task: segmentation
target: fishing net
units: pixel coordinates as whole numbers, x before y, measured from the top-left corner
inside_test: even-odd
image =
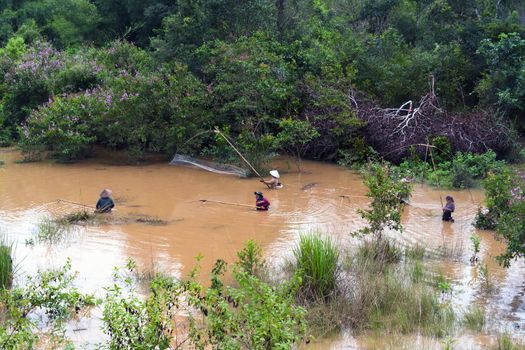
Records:
[[[220,174],[229,175],[233,175],[241,177],[248,177],[248,171],[239,167],[227,164],[223,164],[205,160],[199,159],[184,155],[176,154],[171,161],[169,165],[187,165],[192,166],[208,171]]]

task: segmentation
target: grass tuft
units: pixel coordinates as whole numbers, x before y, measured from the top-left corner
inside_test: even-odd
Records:
[[[472,305],[465,313],[463,316],[462,324],[467,328],[474,331],[481,332],[485,325],[485,310],[478,305]]]
[[[300,236],[299,244],[294,248],[293,252],[295,259],[295,264],[296,270],[301,279],[301,285],[300,292],[302,297],[311,300],[321,298],[326,300],[330,298],[331,294],[335,292],[339,270],[338,260],[340,255],[338,249],[329,237],[322,238],[319,234],[312,233],[306,234]]]
[[[497,350],[525,350],[525,344],[520,342],[515,342],[509,334],[504,334],[500,336],[499,336],[497,340],[497,345],[492,349]]]
[[[1,236],[0,239],[0,289],[8,289],[12,287],[13,273],[12,247],[12,245],[5,236]]]

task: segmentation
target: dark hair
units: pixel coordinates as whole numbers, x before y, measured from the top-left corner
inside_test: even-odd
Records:
[[[446,200],[449,201],[449,200],[453,202],[454,202],[454,200],[452,196],[446,196]]]

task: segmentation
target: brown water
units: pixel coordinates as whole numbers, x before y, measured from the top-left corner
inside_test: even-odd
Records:
[[[253,239],[261,243],[268,259],[277,265],[289,256],[300,232],[317,230],[329,234],[344,247],[356,241],[350,234],[364,224],[355,209],[367,206],[366,190],[359,175],[347,169],[326,163],[304,162],[304,173],[298,173],[284,161],[277,163],[285,187],[280,190],[267,190],[255,179],[243,179],[211,173],[192,168],[171,166],[161,163],[143,166],[114,166],[99,158],[71,165],[64,165],[48,162],[16,164],[19,154],[12,150],[0,149],[0,157],[6,164],[0,168],[0,230],[16,243],[15,258],[20,276],[34,273],[37,269],[61,266],[68,256],[72,259],[73,269],[79,272],[78,285],[83,291],[101,293],[112,281],[111,274],[114,266],[123,266],[128,257],[135,259],[139,266],[156,268],[176,276],[184,275],[194,266],[196,255],[203,254],[203,271],[209,271],[217,257],[232,263],[246,240]],[[480,291],[477,269],[468,262],[471,253],[469,238],[476,230],[470,225],[484,196],[480,190],[441,192],[428,186],[416,185],[410,206],[406,207],[403,217],[404,233],[389,233],[402,245],[422,244],[437,254],[445,248],[455,258],[437,259],[432,264],[453,281],[452,302],[462,309],[474,302],[486,304],[492,329],[507,330],[519,337],[523,335],[516,327],[525,328],[525,308],[523,296],[525,290],[524,265],[520,260],[509,269],[501,269],[493,258],[502,251],[504,245],[494,240],[492,232],[477,232],[482,238],[480,262],[488,264],[491,277],[498,290],[489,298]],[[111,188],[118,207],[113,217],[149,216],[168,221],[166,225],[154,226],[135,222],[131,223],[76,228],[70,239],[57,246],[36,245],[27,247],[24,242],[34,236],[37,224],[43,216],[62,214],[78,210],[77,206],[56,202],[61,199],[94,205],[102,188]],[[439,348],[439,343],[424,339],[361,336],[356,339],[344,332],[339,336],[308,347],[323,349],[405,349],[408,342],[417,348]],[[271,203],[270,212],[258,212],[249,208],[211,203],[201,203],[199,198],[252,205],[254,201],[253,191],[263,191]],[[72,328],[90,328],[86,331],[71,334],[77,342],[100,338],[99,321],[96,317],[76,323]],[[454,195],[457,207],[454,224],[441,222],[440,195]],[[491,341],[490,337],[462,336],[464,346],[455,342],[455,348],[474,349],[483,348]],[[357,196],[344,198],[340,195]]]

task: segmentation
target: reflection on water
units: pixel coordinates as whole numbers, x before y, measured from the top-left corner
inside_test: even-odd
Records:
[[[111,283],[112,267],[124,265],[128,257],[135,259],[140,266],[152,266],[178,277],[193,267],[197,254],[204,254],[203,271],[209,271],[217,257],[232,262],[245,241],[251,238],[261,243],[269,258],[278,262],[289,255],[300,232],[319,230],[331,235],[344,247],[356,242],[349,234],[365,224],[355,210],[367,206],[366,189],[357,173],[334,165],[311,162],[304,162],[305,173],[298,173],[281,162],[278,166],[285,188],[280,190],[267,190],[256,180],[219,175],[196,169],[158,164],[143,166],[112,166],[95,159],[71,165],[61,165],[48,162],[20,164],[14,162],[19,156],[16,152],[3,150],[2,158],[6,163],[0,170],[0,230],[8,233],[10,238],[16,242],[16,258],[21,276],[34,273],[38,269],[62,265],[68,257],[72,258],[73,269],[79,271],[78,285],[84,291],[101,293],[103,287]],[[486,303],[496,326],[513,331],[516,323],[525,329],[525,310],[523,302],[525,283],[523,262],[518,261],[508,270],[500,268],[493,258],[505,247],[493,239],[493,233],[475,230],[471,224],[483,196],[480,190],[442,192],[424,185],[416,185],[410,206],[406,206],[402,219],[404,229],[403,233],[389,232],[390,236],[403,245],[422,245],[429,248],[434,264],[453,284],[452,302],[461,307],[473,302]],[[79,227],[71,238],[59,246],[50,247],[43,245],[26,246],[24,242],[33,236],[39,219],[46,215],[63,214],[79,208],[56,201],[62,199],[94,205],[102,188],[112,188],[118,211],[111,214],[115,217],[150,216],[167,221],[166,225],[148,225],[135,222],[91,227]],[[337,340],[316,344],[318,348],[350,349],[359,348],[397,348],[395,344],[383,337],[362,337],[355,339],[343,333]],[[491,296],[481,293],[479,271],[468,262],[471,252],[469,237],[476,232],[482,239],[480,258],[482,264],[487,264],[496,291]],[[198,201],[206,199],[252,205],[254,201],[253,191],[263,191],[271,203],[270,212],[257,212],[248,208]],[[456,202],[455,223],[442,223],[440,197],[451,194]],[[482,342],[477,338],[468,339],[469,348],[477,348]],[[74,339],[83,339],[80,331]]]

